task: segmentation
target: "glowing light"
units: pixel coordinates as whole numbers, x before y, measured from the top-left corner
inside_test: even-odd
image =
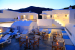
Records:
[[[57,26],[54,24],[52,24],[52,26]]]
[[[30,19],[33,19],[33,15],[30,15]]]
[[[23,15],[23,18],[26,19],[26,15]]]
[[[49,39],[50,38],[50,34],[48,34]]]
[[[1,33],[1,38],[3,36]]]
[[[58,45],[58,41],[56,44]]]
[[[47,17],[50,17],[50,15],[47,15]]]
[[[2,29],[0,29],[0,33],[2,33]]]
[[[26,40],[28,37],[29,36],[26,36]]]
[[[0,29],[0,31],[1,31],[1,30]]]

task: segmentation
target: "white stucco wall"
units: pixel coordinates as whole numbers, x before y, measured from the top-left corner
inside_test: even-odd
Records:
[[[36,13],[32,13],[26,12],[24,13],[19,13],[20,18],[22,14],[23,15],[27,15],[28,19],[31,19],[29,17],[31,16],[29,15],[33,15],[33,19],[38,19],[38,14]]]
[[[69,16],[70,23],[71,23],[75,24],[75,8],[74,10],[70,10],[70,18]]]
[[[28,13],[30,12],[21,13],[13,11],[3,10],[3,13],[0,13],[0,22],[4,22],[11,21],[15,21],[14,17],[15,18],[19,17],[17,16],[21,17],[21,15],[28,15],[28,19],[29,19],[29,16],[32,15],[33,15],[34,20],[35,19],[38,19],[38,14],[36,13]]]
[[[37,25],[40,26],[52,26],[52,24],[55,24],[57,26],[62,26],[53,19],[38,19],[37,21]]]
[[[72,36],[68,33],[68,30],[67,33],[69,36],[74,45],[75,45],[75,25],[74,27],[75,24],[70,23],[66,25],[66,28],[71,32]]]
[[[20,13],[12,11],[4,10],[3,9],[3,13],[0,13],[0,22],[5,22],[10,21],[14,21],[14,18],[17,18],[19,14]]]
[[[52,26],[52,20],[46,19],[38,19],[37,21],[37,25],[40,26]]]
[[[69,15],[70,11],[68,10],[52,10],[52,18],[56,20],[56,21],[60,21],[58,22],[64,26],[69,23]],[[68,14],[68,17],[65,17],[66,14]],[[56,15],[56,17],[53,16]],[[65,23],[65,21],[66,21],[66,22]]]
[[[47,16],[48,15],[52,16],[50,15],[52,15],[52,11],[42,11],[42,13],[46,13],[47,14],[46,16],[48,18],[46,19],[51,19],[51,18]],[[44,19],[44,15],[42,15],[42,19]]]
[[[16,18],[17,17],[19,13],[17,12],[5,10],[3,10],[3,13],[0,13],[0,18]]]

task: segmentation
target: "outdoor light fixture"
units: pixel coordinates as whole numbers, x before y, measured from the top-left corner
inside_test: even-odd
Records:
[[[2,29],[0,29],[0,33],[2,33]]]
[[[26,40],[28,37],[29,36],[26,36]]]

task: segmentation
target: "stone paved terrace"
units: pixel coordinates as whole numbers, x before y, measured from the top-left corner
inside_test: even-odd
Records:
[[[14,38],[13,37],[10,44],[6,43],[3,44],[3,49],[1,44],[0,46],[0,50],[25,50],[24,46],[20,47],[19,45],[19,41]],[[37,47],[36,46],[35,50],[50,50],[51,48],[51,43],[50,39],[46,40],[43,40],[45,41],[41,40],[39,42],[39,48]],[[31,49],[25,49],[28,50],[33,50],[33,48],[29,48]]]
[[[14,38],[11,39],[11,43],[10,44],[6,43],[3,44],[3,48],[1,44],[0,46],[0,50],[48,50],[52,50],[52,38],[50,38],[52,37],[48,38],[48,40],[44,40],[40,39],[39,42],[39,48],[37,47],[34,49],[32,47],[29,49],[27,49],[23,46],[20,47],[19,45],[19,41]],[[54,31],[56,31],[55,29]],[[52,31],[53,31],[53,30],[52,29]]]

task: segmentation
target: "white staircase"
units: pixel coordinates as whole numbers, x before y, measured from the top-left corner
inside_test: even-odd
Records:
[[[53,20],[53,24],[55,24],[57,26],[62,26],[61,23],[57,22],[59,21]]]

